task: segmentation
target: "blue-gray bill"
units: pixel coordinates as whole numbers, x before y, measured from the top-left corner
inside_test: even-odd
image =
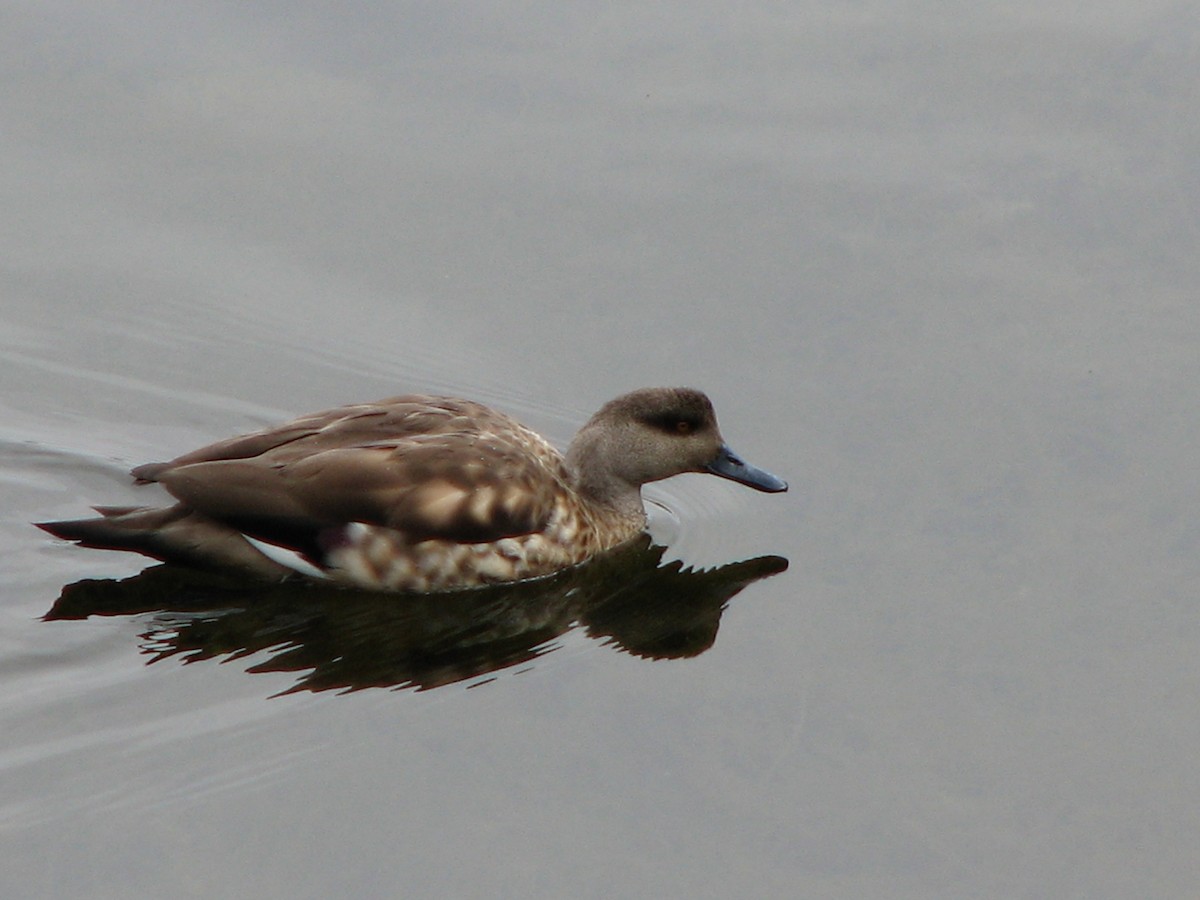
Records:
[[[786,482],[768,472],[746,463],[727,446],[723,444],[720,449],[716,458],[706,466],[706,472],[735,481],[764,492],[784,492],[789,488]]]

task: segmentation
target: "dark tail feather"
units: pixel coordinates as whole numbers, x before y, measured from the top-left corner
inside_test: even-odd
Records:
[[[94,507],[101,517],[75,520],[34,523],[39,528],[57,537],[94,549],[131,551],[165,562],[210,569],[234,570],[274,580],[292,574],[291,570],[268,558],[248,543],[238,531],[201,515],[181,504],[165,508],[129,507]]]
[[[163,509],[128,507],[94,507],[101,517],[84,519],[34,523],[39,528],[59,538],[76,542],[82,546],[96,549],[129,550],[164,559],[155,539],[159,530],[186,516],[187,510],[177,506]]]
[[[157,481],[160,474],[170,467],[170,463],[162,462],[157,463],[148,463],[140,465],[132,469],[131,472],[137,484],[145,484]]]

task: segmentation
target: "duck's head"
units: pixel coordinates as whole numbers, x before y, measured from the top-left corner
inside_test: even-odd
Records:
[[[745,462],[732,451],[721,436],[710,400],[702,392],[688,388],[646,388],[622,395],[604,405],[579,431],[567,452],[567,465],[580,491],[596,500],[621,505],[629,502],[630,492],[637,499],[640,485],[687,472],[708,472],[766,492],[787,491],[786,482]]]

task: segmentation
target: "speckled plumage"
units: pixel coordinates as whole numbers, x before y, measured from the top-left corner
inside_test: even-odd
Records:
[[[167,462],[139,466],[132,471],[139,482],[158,482],[180,502],[169,508],[97,508],[100,518],[42,524],[51,533],[93,547],[134,550],[164,560],[234,569],[273,579],[300,571],[374,589],[437,591],[536,577],[573,565],[635,537],[645,526],[640,484],[688,471],[709,471],[767,491],[786,490],[785,483],[738,460],[723,443],[708,398],[691,389],[651,388],[624,395],[606,405],[580,430],[565,456],[515,419],[476,402],[454,398],[411,395],[312,414],[275,427],[212,444]]]

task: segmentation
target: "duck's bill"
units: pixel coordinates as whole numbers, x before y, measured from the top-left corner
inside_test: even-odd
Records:
[[[726,445],[722,445],[716,458],[705,467],[706,471],[712,474],[735,481],[761,491],[774,493],[787,491],[788,487],[786,482],[768,472],[746,463]]]

